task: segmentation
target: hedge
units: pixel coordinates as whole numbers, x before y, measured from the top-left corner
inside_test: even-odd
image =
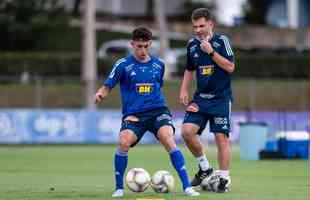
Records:
[[[0,74],[3,76],[19,76],[22,72],[27,71],[32,75],[49,76],[79,76],[81,73],[81,54],[78,52],[69,53],[65,52],[25,52],[13,53],[9,52],[0,54]],[[260,55],[242,54],[236,56],[236,70],[233,77],[242,78],[296,78],[301,79],[310,78],[310,67],[308,66],[310,62],[310,55],[306,54],[297,54],[275,55],[271,54],[265,55]],[[112,64],[113,62],[111,58],[105,60],[97,59],[98,67],[98,73],[101,75],[107,74],[111,69]],[[178,76],[182,76],[184,71],[185,61],[185,56],[179,60],[178,67],[176,74]]]

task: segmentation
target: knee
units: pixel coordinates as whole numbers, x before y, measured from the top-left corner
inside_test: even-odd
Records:
[[[227,137],[225,136],[221,137],[217,137],[216,139],[216,142],[218,146],[218,147],[222,148],[226,148],[229,147],[229,141]]]
[[[124,139],[121,139],[119,144],[119,148],[121,151],[128,152],[130,148],[131,145],[129,141]]]
[[[184,127],[182,129],[182,135],[183,139],[187,140],[191,138],[195,135],[193,131],[191,129]]]
[[[175,148],[176,148],[176,144],[174,138],[172,134],[162,134],[158,135],[158,137],[159,141],[163,144],[166,150],[169,151]]]

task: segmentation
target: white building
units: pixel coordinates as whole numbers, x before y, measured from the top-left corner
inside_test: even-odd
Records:
[[[216,0],[215,2],[216,6],[216,10],[215,15],[218,23],[228,26],[232,26],[236,24],[240,24],[239,23],[241,19],[241,22],[244,16],[243,9],[243,7],[247,0]]]
[[[269,0],[269,4],[267,9],[266,20],[267,24],[280,27],[290,27],[295,28],[299,26],[310,26],[310,0]],[[151,4],[156,0],[94,0],[96,3],[96,10],[112,15],[142,17],[150,14]],[[212,3],[215,5],[215,13],[214,13],[218,23],[227,26],[232,26],[243,22],[242,21],[244,16],[244,7],[248,0],[191,0],[193,2],[205,4]],[[184,3],[188,0],[165,0],[165,13],[169,16],[174,16],[179,15],[185,12]],[[73,8],[75,0],[63,0],[66,8],[71,10]]]
[[[144,16],[148,14],[151,0],[96,0],[96,7],[97,11],[105,12],[112,15],[131,16]],[[192,0],[193,2],[200,3],[208,3],[213,2],[216,7],[215,16],[218,22],[218,23],[230,26],[234,25],[237,20],[243,17],[242,4],[247,0]],[[165,1],[165,11],[168,16],[172,16],[181,14],[185,12],[184,4],[187,0],[162,0]],[[72,9],[74,4],[75,0],[64,0],[67,9]]]

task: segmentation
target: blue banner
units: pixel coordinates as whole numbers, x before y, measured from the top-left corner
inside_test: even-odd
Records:
[[[105,143],[103,144],[117,143],[121,122],[121,114],[120,110],[96,110],[98,111],[59,109],[52,110],[40,109],[0,109],[0,143],[7,144],[20,144],[65,143]],[[232,115],[230,140],[233,142],[239,142],[239,123],[248,121],[248,120],[267,123],[269,128],[269,136],[277,131],[290,130],[304,130],[310,132],[310,112],[258,112],[252,112],[249,119],[249,113],[243,112],[234,112]],[[180,132],[184,114],[183,112],[173,112],[176,131],[175,137],[178,143],[182,142],[182,138]],[[214,142],[214,137],[207,127],[200,139],[203,143]],[[141,143],[157,143],[156,139],[151,133],[147,133],[143,138]]]

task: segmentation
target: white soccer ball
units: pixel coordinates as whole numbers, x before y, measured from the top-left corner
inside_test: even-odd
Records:
[[[126,176],[126,184],[129,189],[134,192],[142,192],[146,190],[150,184],[151,179],[149,174],[145,169],[141,168],[133,168],[129,170]]]
[[[212,175],[202,180],[201,184],[200,186],[202,190],[205,190],[213,192],[217,192],[219,183],[220,183],[220,175],[219,170],[215,170],[212,174]]]
[[[164,170],[160,170],[160,171],[155,172],[153,176],[152,177],[151,181],[151,185],[155,192],[160,193],[166,193],[171,192],[173,191],[175,186],[174,177],[169,172]]]

